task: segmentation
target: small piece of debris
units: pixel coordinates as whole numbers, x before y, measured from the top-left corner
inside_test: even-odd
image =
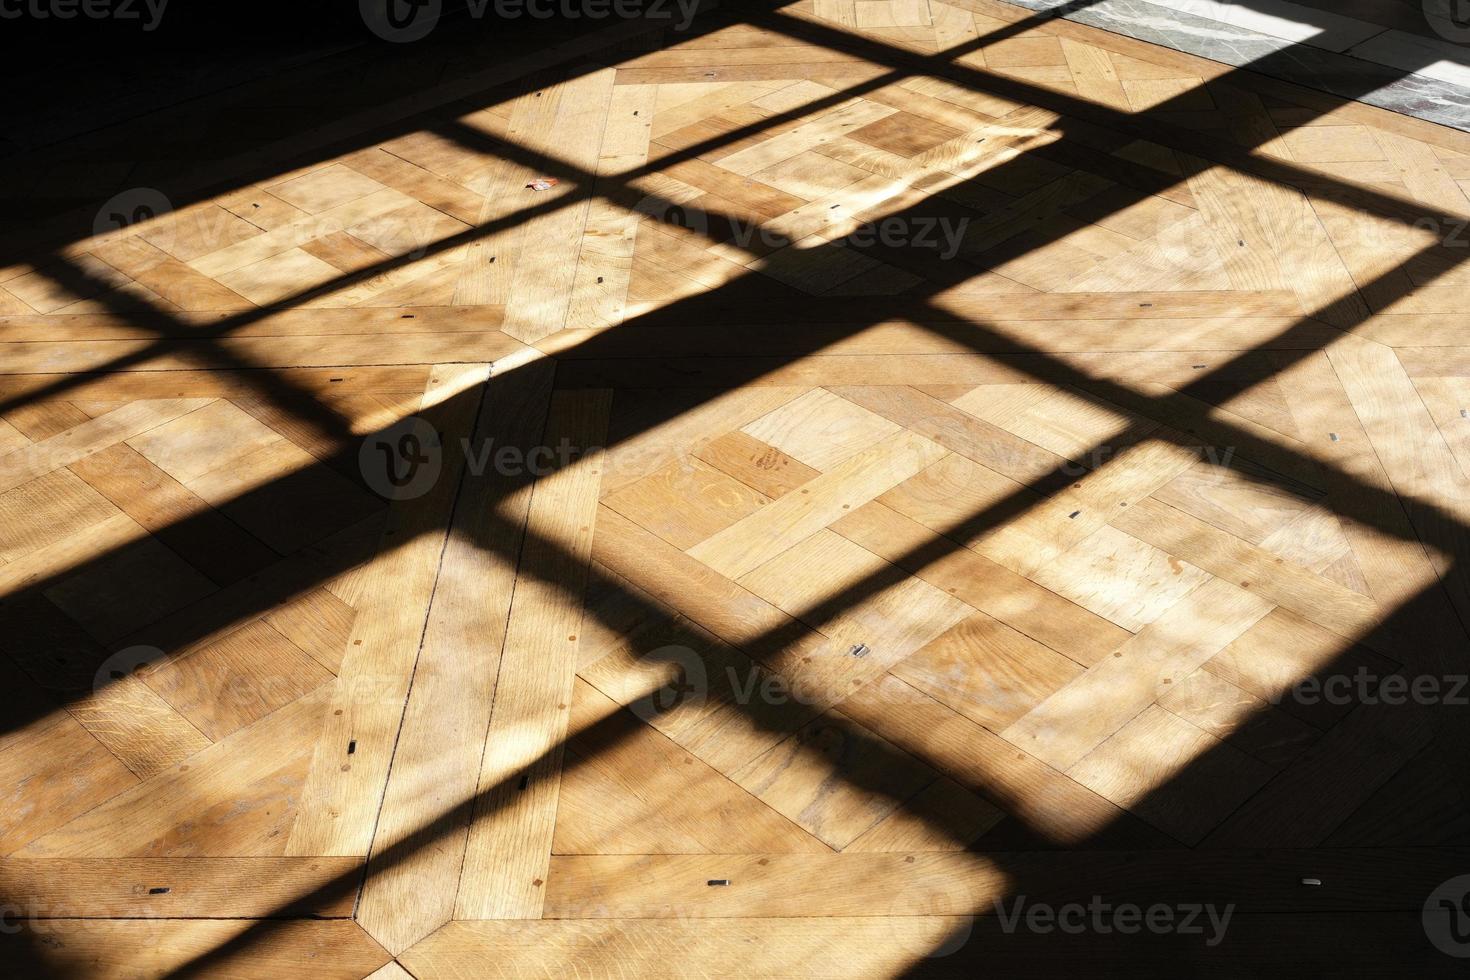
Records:
[[[167,894],[172,890],[168,887],[151,887],[147,892],[151,895]]]
[[[1076,510],[1069,514],[1069,519],[1074,519],[1080,515],[1080,510]]]
[[[1305,877],[1300,880],[1301,885],[1312,886],[1320,886],[1322,883],[1321,879],[1315,878]]]
[[[527,188],[537,192],[547,190],[559,183],[558,178],[537,178],[525,185]]]
[[[707,886],[727,886],[731,883],[729,879],[711,879],[707,881]]]
[[[1329,433],[1330,440],[1334,442],[1339,441],[1339,436],[1335,433]]]
[[[871,650],[867,645],[859,642],[850,649],[850,655],[857,657],[865,657]]]

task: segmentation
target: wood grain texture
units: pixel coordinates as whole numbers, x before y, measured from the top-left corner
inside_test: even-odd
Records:
[[[1465,470],[1470,458],[1463,218],[1470,215],[1470,136],[994,0],[819,0],[669,19],[523,20],[512,33],[438,30],[415,44],[334,48],[199,91],[192,69],[155,110],[120,77],[71,137],[22,110],[15,225],[0,242],[0,592],[0,872],[17,975],[438,976],[908,975],[1303,972],[1436,973],[1421,921],[1426,895],[1463,865],[1466,725],[1447,697],[1466,672]],[[1012,928],[1005,902],[1085,902],[1230,904],[1229,939]],[[381,493],[382,451],[437,456],[438,476],[410,498]],[[96,204],[127,185],[168,192],[168,214],[102,213]]]
[[[299,815],[291,831],[288,853],[366,855],[388,773],[397,731],[422,640],[464,456],[452,450],[461,435],[471,432],[488,370],[487,365],[454,365],[433,372],[420,406],[443,447],[443,472],[423,496],[395,502],[374,560],[369,564],[359,608],[318,740]]]
[[[373,840],[373,858],[356,918],[389,951],[398,953],[447,921],[453,913],[458,873],[464,859],[467,800],[475,793],[503,648],[527,512],[534,485],[523,475],[489,468],[465,473],[441,566]],[[545,430],[553,368],[540,360],[507,368],[502,377],[494,368],[473,429],[475,443],[484,446],[511,446],[526,454],[538,445]],[[435,835],[430,846],[412,846],[427,834]]]
[[[490,718],[455,913],[462,918],[538,918],[542,907],[544,881],[553,839],[560,772],[575,673],[575,651],[582,618],[581,597],[590,558],[611,393],[584,390],[553,396],[542,445],[568,441],[576,457],[534,484],[527,514],[527,541],[510,610],[495,702]]]

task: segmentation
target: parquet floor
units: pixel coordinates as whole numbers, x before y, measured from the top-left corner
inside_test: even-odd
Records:
[[[592,44],[482,76],[461,65],[415,95],[416,115],[248,170],[249,181],[41,254],[23,251],[0,274],[0,670],[5,671],[0,885],[16,976],[892,976],[1065,968],[1086,973],[1452,972],[1420,918],[1431,891],[1470,868],[1464,713],[1470,311],[1470,137],[988,0],[807,0],[703,16],[687,33],[620,23]],[[1008,928],[1008,906],[1091,900],[1232,906],[1225,937]]]

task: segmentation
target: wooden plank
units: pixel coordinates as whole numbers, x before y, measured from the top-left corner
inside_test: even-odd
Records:
[[[946,452],[935,443],[907,431],[900,431],[877,442],[808,483],[800,493],[786,495],[691,549],[689,554],[724,575],[735,579],[839,518],[848,509],[862,505],[937,460]]]
[[[719,919],[796,917],[822,919],[906,908],[935,914],[993,916],[1010,905],[1014,889],[1023,889],[1028,903],[1062,904],[1103,894],[1109,902],[1232,901],[1240,913],[1420,910],[1424,895],[1439,883],[1443,868],[1465,860],[1465,848],[1415,848],[1124,851],[1092,852],[757,854],[717,855],[569,855],[553,858],[548,898],[548,919],[692,919],[712,928]],[[1301,887],[1301,862],[1313,862],[1341,883],[1338,889]],[[709,879],[730,881],[728,887],[708,887]],[[1375,888],[1373,874],[1385,875],[1382,890]],[[1395,858],[1408,862],[1395,869]]]
[[[153,918],[249,918],[287,916],[322,918],[350,918],[353,910],[353,883],[362,867],[360,858],[234,857],[131,858],[35,859],[13,857],[0,860],[0,884],[11,903],[45,910],[47,917]]]
[[[855,509],[832,525],[832,529],[999,621],[1083,665],[1094,664],[1132,635],[1126,630],[998,564],[947,539],[938,538],[917,523],[876,501]]]
[[[643,672],[669,669],[682,660],[696,659],[704,669],[709,688],[691,706],[700,710],[672,712],[672,719],[660,714],[654,724],[707,764],[728,775],[822,710],[843,694],[839,687],[851,662],[850,646],[828,637],[604,507],[599,516],[594,556],[665,607],[680,612],[690,620],[665,639],[655,632],[653,645],[637,652],[662,647],[663,657],[643,666]],[[620,701],[635,701],[674,677],[651,682],[646,675],[629,679],[639,685]],[[825,685],[806,680],[809,669],[832,679]],[[780,695],[769,698],[758,693],[767,684]],[[597,671],[598,684],[608,683],[604,671]],[[720,641],[740,649],[723,650]]]
[[[539,480],[532,491],[526,527],[527,541],[510,610],[500,676],[486,740],[455,913],[460,918],[535,918],[541,915],[544,882],[553,838],[561,762],[576,664],[575,651],[582,618],[582,593],[590,560],[604,442],[611,399],[607,391],[586,390],[554,394],[544,437],[547,446],[566,439],[581,457]]]
[[[979,418],[960,408],[907,386],[842,386],[832,389],[838,394],[928,438],[1018,483],[1025,484],[1057,477],[1057,471],[1066,461],[1059,456],[998,426]]]
[[[912,577],[835,532],[822,529],[738,580],[739,584],[828,636],[848,656],[789,664],[787,671],[800,676],[805,695],[827,700],[843,694],[895,664],[973,612],[972,608],[923,580]]]
[[[502,330],[511,336],[527,342],[564,328],[575,285],[576,262],[572,259],[583,236],[589,209],[591,189],[563,186],[560,193],[571,197],[556,209],[532,219],[522,231]],[[527,135],[530,150],[559,162],[559,166],[583,174],[596,173],[598,154],[613,92],[614,69],[604,69],[587,73],[550,89],[543,97],[556,99],[556,115],[549,129]]]
[[[1214,826],[1258,789],[1270,777],[1270,768],[1155,703],[1146,707],[1068,770],[1077,780],[1188,845],[1197,845]]]
[[[1016,749],[1014,745],[895,677],[866,686],[840,704],[842,712],[968,789],[1022,819],[1034,839],[1067,845],[1109,836],[1127,823],[1121,809],[1038,759]],[[1120,835],[1126,840],[1131,831],[1125,825]]]
[[[694,452],[695,457],[737,479],[768,497],[775,498],[796,488],[818,474],[816,470],[738,429],[713,441]]]
[[[1121,645],[1113,657],[1105,658],[1001,732],[1006,739],[1059,769],[1067,770],[1156,699],[1161,688],[1191,673],[1272,609],[1268,602],[1223,580],[1212,580],[1197,587],[1130,640]]]
[[[365,980],[415,980],[397,961],[390,961],[368,976]]]
[[[0,671],[11,693],[5,702],[7,729],[0,737],[0,773],[7,787],[5,807],[0,816],[0,852],[9,854],[139,783],[137,778],[75,719],[60,710],[47,711],[47,696],[7,661],[0,661]],[[28,717],[25,711],[35,711],[37,716]]]
[[[69,465],[71,470],[157,537],[164,544],[218,584],[227,585],[276,561],[276,553],[211,507],[207,503],[130,446],[121,443]]]
[[[1205,572],[1110,526],[1104,526],[1033,574],[1034,581],[1135,633],[1142,629],[1188,593],[1211,577]]]
[[[1381,344],[1349,337],[1328,349],[1328,356],[1369,439],[1405,506],[1413,526],[1463,620],[1470,609],[1470,581],[1451,556],[1467,553],[1465,522],[1470,512],[1464,502],[1470,494],[1470,479],[1463,473],[1394,352]]]
[[[1082,672],[1082,666],[983,613],[975,613],[894,666],[892,674],[992,731],[999,731]]]
[[[597,975],[628,971],[659,980],[718,973],[737,959],[754,975],[796,975],[831,980],[852,976],[886,977],[921,971],[927,975],[961,977],[992,970],[1021,973],[1039,968],[1053,974],[1086,975],[1103,962],[1127,962],[1134,969],[1157,974],[1219,970],[1240,975],[1282,968],[1308,973],[1330,971],[1344,948],[1364,947],[1357,957],[1365,969],[1391,973],[1408,960],[1431,976],[1453,977],[1457,965],[1444,957],[1427,958],[1422,926],[1407,913],[1233,915],[1228,926],[1228,942],[1205,945],[1219,931],[1206,922],[1199,933],[1150,935],[1147,943],[1118,931],[1041,932],[1003,925],[997,916],[909,914],[887,918],[866,916],[817,918],[603,920],[561,919],[533,923],[456,922],[402,958],[417,976],[426,978],[515,977],[539,974],[560,975],[579,968]],[[1007,899],[1004,909],[1028,911],[1028,906]]]
[[[27,845],[19,854],[26,857],[279,856],[286,842],[329,689],[326,685],[125,790]]]
[[[607,112],[607,123],[597,161],[597,176],[582,241],[565,326],[574,329],[614,326],[622,322],[635,245],[635,238],[641,214],[613,202],[614,193],[623,180],[622,174],[646,164],[656,93],[656,86],[619,86],[614,89]]]
[[[0,492],[8,491],[52,471],[85,459],[114,445],[207,405],[210,400],[185,398],[138,401],[96,418],[81,423],[51,437],[14,450],[0,458]]]
[[[491,466],[481,473],[466,472],[456,506],[374,836],[373,853],[357,917],[365,929],[394,954],[402,951],[449,920],[453,912],[458,878],[502,652],[532,485],[527,476]],[[495,367],[473,430],[475,453],[510,445],[527,454],[536,447],[544,431],[554,365],[545,360]],[[417,845],[427,833],[433,840]]]
[[[650,712],[639,706],[632,712],[620,711],[614,700],[579,678],[573,704],[573,734],[569,741],[558,806],[554,853],[708,853],[784,851],[826,852],[829,848],[677,744],[680,733],[666,734],[645,723]],[[590,675],[605,682],[609,673],[592,666]]]
[[[303,696],[331,680],[333,675],[266,623],[259,620],[229,634],[221,640],[154,669],[143,678],[145,683],[214,742],[280,707]]]
[[[294,335],[267,339],[254,337],[226,337],[211,341],[179,340],[161,348],[150,340],[47,343],[43,342],[8,345],[4,373],[74,373],[105,370],[140,372],[179,371],[195,368],[200,362],[231,360],[261,367],[284,368],[294,367],[434,364],[455,360],[491,360],[522,350],[523,344],[499,331],[428,334],[415,336],[391,335],[372,345],[364,345],[359,337],[339,335],[316,337]]]
[[[742,427],[741,431],[779,449],[803,463],[820,471],[828,470],[848,457],[899,430],[899,426],[823,388],[815,389]]]
[[[605,497],[605,505],[648,528],[679,548],[689,548],[759,508],[766,502],[762,495],[696,458],[674,461],[652,474]]]
[[[438,436],[442,454],[442,471],[421,497],[393,501],[376,556],[369,565],[358,611],[320,735],[300,809],[286,851],[296,855],[367,855],[412,674],[419,651],[464,456],[458,450],[460,437],[471,433],[488,365],[444,365],[432,372],[419,409]]]
[[[1383,613],[1371,599],[1306,570],[1167,505],[1146,498],[1112,520],[1113,526],[1226,580],[1239,583],[1245,589],[1348,638],[1358,638],[1381,622]],[[1382,641],[1368,640],[1376,648]],[[1383,652],[1393,654],[1392,646]]]
[[[844,848],[845,852],[873,852],[956,851],[965,849],[977,838],[1003,819],[1004,813],[1000,809],[947,777],[939,777]]]
[[[327,980],[359,980],[389,960],[388,954],[351,920],[314,920],[182,919],[174,920],[122,919],[88,921],[85,927],[61,927],[38,921],[8,939],[7,959],[38,976],[85,972],[88,976],[110,980],[191,972],[200,975],[253,977],[313,974]]]
[[[735,780],[762,801],[838,851],[846,847],[935,779],[934,771],[837,711],[818,718],[735,773]]]

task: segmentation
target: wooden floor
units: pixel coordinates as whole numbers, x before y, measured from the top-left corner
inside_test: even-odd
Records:
[[[988,0],[810,0],[702,16],[688,32],[632,22],[493,68],[451,59],[400,101],[343,111],[343,124],[214,160],[163,217],[46,245],[41,225],[12,236],[0,274],[0,647],[4,652],[0,900],[17,977],[921,976],[1066,969],[1080,974],[1449,973],[1462,963],[1432,946],[1420,912],[1439,883],[1470,871],[1464,695],[1470,507],[1470,136]],[[1034,930],[1008,915],[1015,905],[1059,907],[1106,902],[1232,908],[1226,934]],[[133,174],[184,166],[167,145]]]

